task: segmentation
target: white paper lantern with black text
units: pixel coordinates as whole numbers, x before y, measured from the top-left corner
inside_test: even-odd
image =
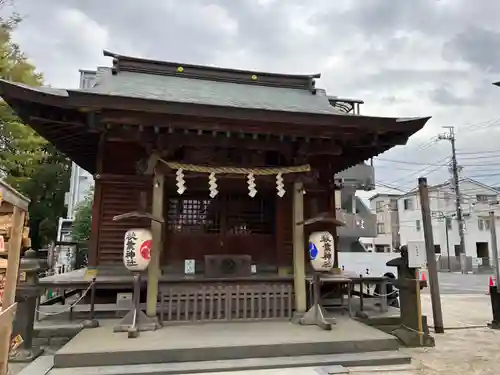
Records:
[[[322,231],[320,232],[313,232],[309,237],[309,256],[310,262],[312,266],[315,271],[322,271],[324,272],[329,271],[333,268],[335,247],[334,239],[330,232]]]
[[[133,229],[129,229],[125,234],[124,238],[123,261],[126,268],[131,271],[142,271],[146,270],[150,262],[152,246],[152,234],[149,229],[141,228],[137,228]]]

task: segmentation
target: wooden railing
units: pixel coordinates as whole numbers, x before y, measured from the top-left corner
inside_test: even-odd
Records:
[[[292,315],[293,297],[292,283],[253,283],[244,285],[234,284],[192,285],[178,285],[162,288],[160,292],[160,317],[162,321],[173,322],[216,321],[290,319]]]

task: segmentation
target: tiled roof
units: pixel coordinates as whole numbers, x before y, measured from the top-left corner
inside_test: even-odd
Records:
[[[320,114],[341,114],[345,113],[331,106],[324,90],[318,89],[313,93],[309,90],[227,82],[199,79],[186,78],[175,76],[166,76],[123,71],[115,75],[104,74],[96,86],[82,91],[106,95],[140,98],[163,101],[245,108]]]

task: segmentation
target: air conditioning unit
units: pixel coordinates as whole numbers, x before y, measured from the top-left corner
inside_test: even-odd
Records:
[[[239,277],[248,277],[252,275],[251,268],[252,263],[250,255],[205,255],[205,277],[210,278]]]

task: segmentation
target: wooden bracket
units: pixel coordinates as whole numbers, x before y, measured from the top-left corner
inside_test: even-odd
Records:
[[[134,211],[130,212],[114,216],[112,221],[119,221],[132,218],[146,218],[152,221],[154,221],[162,224],[164,223],[164,219],[160,217],[153,216],[152,214],[145,212]]]

